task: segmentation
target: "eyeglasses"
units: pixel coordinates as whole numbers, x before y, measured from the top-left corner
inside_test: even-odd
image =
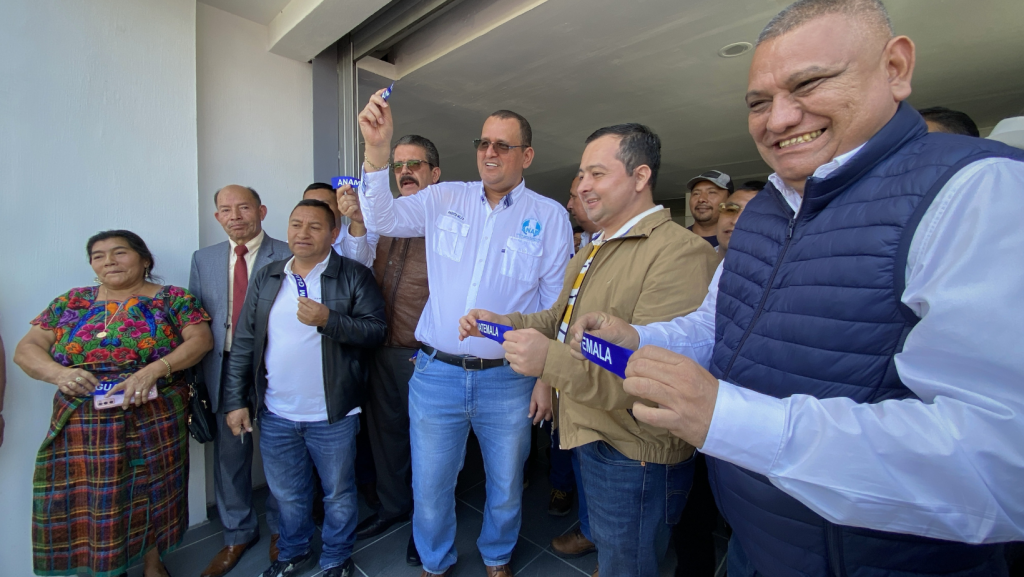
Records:
[[[400,172],[403,167],[407,167],[411,170],[415,170],[422,164],[426,164],[432,166],[428,161],[422,160],[417,160],[413,160],[403,161],[397,161],[392,164],[394,168],[395,172]]]
[[[508,153],[511,150],[517,148],[526,148],[526,145],[510,145],[499,142],[495,142],[479,139],[474,139],[473,142],[476,149],[480,152],[486,152],[489,147],[493,146],[496,153],[503,155]]]
[[[736,214],[742,211],[743,207],[736,203],[730,202],[722,202],[719,206],[720,213],[729,214]]]

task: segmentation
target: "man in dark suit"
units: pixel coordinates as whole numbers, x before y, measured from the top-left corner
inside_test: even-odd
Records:
[[[224,530],[224,546],[202,573],[202,577],[219,577],[229,572],[238,562],[244,552],[259,541],[258,517],[252,503],[252,477],[253,443],[239,443],[225,424],[225,415],[221,408],[221,384],[227,368],[233,333],[252,274],[271,262],[291,257],[287,243],[271,238],[263,232],[261,222],[266,216],[267,210],[256,191],[248,187],[230,185],[222,188],[214,196],[216,209],[215,217],[227,233],[228,240],[199,250],[192,255],[189,290],[198,297],[212,318],[215,347],[202,361],[202,369],[213,410],[217,415],[218,428],[214,443],[215,483],[217,507]],[[271,533],[271,561],[276,560],[276,552],[278,507],[273,497],[269,496],[267,502],[267,520]]]

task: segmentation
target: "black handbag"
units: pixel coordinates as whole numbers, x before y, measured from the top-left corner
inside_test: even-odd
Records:
[[[187,422],[190,436],[200,443],[212,442],[216,436],[217,428],[216,416],[213,411],[206,385],[202,378],[202,374],[197,365],[184,370],[185,374],[185,381],[189,387],[189,411]],[[168,298],[163,298],[165,316],[179,340],[181,340],[181,336],[168,303]]]
[[[189,383],[190,396],[189,403],[188,427],[191,437],[200,443],[212,442],[216,436],[217,428],[216,416],[213,412],[206,385],[198,377],[200,371],[190,368],[191,373],[196,376]]]

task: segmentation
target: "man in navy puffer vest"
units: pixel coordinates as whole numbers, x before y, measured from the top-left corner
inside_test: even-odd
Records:
[[[1024,356],[1018,348],[1024,322],[1024,236],[1024,151],[981,139],[926,132],[924,120],[908,104],[915,46],[907,37],[894,37],[884,7],[876,0],[800,0],[779,14],[763,31],[752,61],[747,98],[750,131],[764,159],[776,170],[767,189],[748,204],[735,229],[717,287],[714,347],[706,370],[690,359],[656,346],[643,348],[631,359],[624,388],[659,405],[634,405],[636,419],[665,427],[706,453],[718,506],[734,529],[728,568],[730,576],[873,575],[1005,575],[1000,542],[1024,539]],[[657,344],[676,350],[699,350],[700,329],[684,317],[650,330],[598,315],[573,326],[630,346]]]

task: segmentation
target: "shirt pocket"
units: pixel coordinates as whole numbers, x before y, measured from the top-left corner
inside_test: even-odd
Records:
[[[539,263],[540,259],[543,254],[543,247],[539,242],[515,237],[509,237],[502,255],[501,268],[501,274],[518,280],[527,281],[537,280]]]
[[[467,241],[470,225],[461,222],[456,218],[446,215],[439,215],[435,223],[436,229],[433,241],[433,249],[437,254],[457,262],[460,262]]]

